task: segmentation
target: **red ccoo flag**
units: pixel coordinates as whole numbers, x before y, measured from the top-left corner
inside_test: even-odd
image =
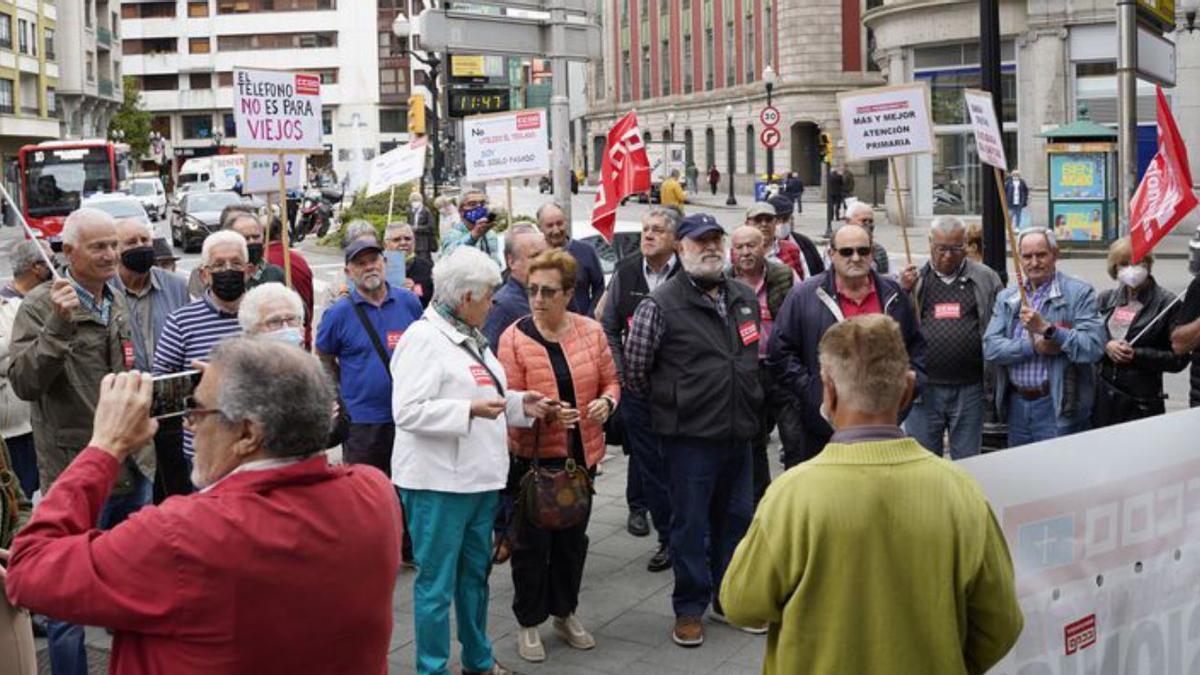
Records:
[[[1192,189],[1192,181],[1185,146],[1166,102],[1162,89],[1157,87],[1158,150],[1151,161],[1132,199],[1130,209],[1130,232],[1132,243],[1132,262],[1137,263],[1198,204]]]
[[[608,242],[612,242],[616,216],[616,209],[622,200],[629,195],[649,191],[651,186],[649,162],[637,123],[636,112],[631,111],[611,128],[607,137],[607,144],[601,167],[601,189],[597,192],[592,217],[592,225]]]

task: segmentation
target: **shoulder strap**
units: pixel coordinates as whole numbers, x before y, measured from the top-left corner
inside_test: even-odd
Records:
[[[366,316],[365,312],[358,303],[351,298],[347,298],[368,335],[390,379],[393,377],[390,371],[390,360],[377,332]]]
[[[481,366],[488,372],[491,377],[495,387],[499,393],[501,397],[505,397],[505,391],[502,384],[484,358],[469,347],[465,341],[457,344],[476,361]]]

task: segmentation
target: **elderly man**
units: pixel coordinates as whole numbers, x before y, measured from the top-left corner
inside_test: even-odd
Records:
[[[863,202],[855,202],[846,212],[845,224],[861,226],[866,229],[872,239],[872,264],[877,272],[884,275],[888,274],[890,269],[889,258],[886,249],[874,239],[875,226],[874,221],[874,211],[873,207]]]
[[[996,296],[1003,286],[997,274],[989,268],[968,259],[966,253],[966,228],[962,220],[954,216],[939,216],[932,221],[929,233],[930,261],[919,269],[911,265],[900,275],[901,286],[909,293],[920,319],[922,334],[928,346],[926,365],[928,382],[921,396],[917,398],[905,423],[906,430],[923,446],[939,456],[943,454],[945,434],[949,433],[951,457],[959,459],[979,454],[985,407],[989,398],[984,390],[983,338],[991,317]]]
[[[471,190],[464,194],[459,205],[459,220],[454,223],[443,238],[441,255],[447,255],[460,246],[468,246],[478,248],[500,265],[500,250],[496,233],[491,230],[495,224],[493,212],[489,210],[486,192]]]
[[[549,248],[566,250],[577,262],[577,272],[575,292],[568,307],[569,311],[586,316],[591,317],[598,301],[605,290],[605,283],[603,271],[598,255],[591,245],[578,240],[570,239],[565,215],[559,206],[551,202],[543,205],[538,209],[536,215],[538,228],[542,233]]]
[[[432,214],[425,204],[423,196],[419,190],[414,190],[409,194],[410,205],[409,218],[415,238],[414,243],[414,255],[432,265],[432,254],[437,248],[437,238]],[[423,302],[423,306],[429,304],[426,298]]]
[[[671,567],[669,543],[671,512],[665,465],[659,437],[651,431],[650,412],[647,400],[631,391],[624,376],[622,355],[632,317],[641,301],[679,270],[676,233],[680,217],[675,209],[653,206],[642,219],[642,234],[639,254],[626,257],[618,263],[609,283],[601,316],[601,320],[622,386],[622,404],[618,409],[623,425],[625,448],[630,458],[627,473],[626,499],[629,510],[626,529],[635,536],[648,536],[650,527],[646,517],[649,512],[658,536],[658,549],[648,562],[647,568],[654,573]]]
[[[285,283],[285,273],[283,269],[264,260],[265,250],[265,229],[254,207],[248,204],[231,204],[223,209],[220,218],[222,230],[232,230],[242,235],[246,239],[250,275],[247,282],[247,290],[260,284],[272,282]],[[200,276],[200,268],[195,268],[189,277],[189,291],[193,297],[201,297],[205,291]]]
[[[1094,365],[1103,356],[1107,336],[1098,312],[1095,292],[1091,284],[1057,271],[1058,246],[1054,233],[1046,228],[1028,228],[1018,235],[1017,244],[1025,279],[1026,305],[1014,284],[1000,292],[984,340],[984,359],[997,366],[996,401],[1000,411],[1007,416],[1010,447],[1083,431],[1089,427],[1094,395]]]
[[[205,291],[201,298],[178,309],[168,316],[158,341],[153,361],[153,373],[157,375],[182,372],[191,368],[194,361],[204,361],[219,341],[242,332],[237,317],[240,302],[245,293],[253,267],[249,265],[246,241],[242,235],[232,230],[221,230],[207,237],[202,246],[200,276]],[[193,436],[187,429],[183,429],[180,441],[182,456],[190,472],[193,453]],[[170,485],[170,494],[190,492],[190,485]],[[167,449],[165,453],[174,456],[174,449]]]
[[[789,425],[787,434],[805,440],[799,447],[784,446],[784,465],[789,468],[820,453],[833,432],[822,411],[821,383],[819,378],[818,345],[822,335],[836,323],[860,314],[888,314],[900,324],[913,371],[917,373],[918,392],[924,381],[925,344],[909,300],[897,282],[874,271],[871,265],[872,240],[868,230],[858,225],[843,225],[833,232],[829,247],[833,269],[808,279],[788,295],[777,317],[768,347],[767,365],[787,402],[780,413],[779,426]]]
[[[149,376],[138,372],[106,377],[98,389],[100,397],[90,441],[40,505],[33,519],[15,540],[8,575],[8,594],[20,606],[114,629],[111,672],[262,672],[379,673],[385,671],[393,623],[392,599],[399,566],[400,515],[393,490],[381,473],[368,467],[331,466],[321,452],[333,399],[332,388],[316,359],[295,348],[268,341],[234,339],[215,348],[185,419],[196,436],[195,481],[203,493],[172,499],[105,533],[92,532],[90,516],[100,510],[121,465],[154,434],[155,422],[149,417],[152,389]]]
[[[753,290],[758,301],[761,326],[759,343],[759,378],[764,394],[764,404],[757,410],[758,430],[752,445],[752,479],[754,503],[758,504],[770,481],[770,472],[767,451],[770,432],[774,426],[778,408],[782,405],[783,397],[775,392],[765,365],[766,348],[774,321],[796,278],[795,272],[784,264],[767,259],[766,240],[761,231],[751,226],[743,226],[734,231],[731,242],[735,260],[731,276]],[[787,446],[789,441],[796,443],[802,439],[788,439],[782,442]]]
[[[43,495],[47,493],[67,466],[84,447],[90,435],[102,378],[107,375],[134,367],[133,329],[124,295],[114,293],[108,282],[117,274],[119,238],[113,220],[106,212],[82,208],[69,215],[62,230],[63,250],[69,266],[64,277],[32,289],[21,304],[13,326],[8,377],[16,395],[32,403],[32,421]],[[103,504],[95,503],[79,522],[82,528],[111,528],[150,502],[155,453],[146,439],[112,467],[107,479],[111,490]],[[83,627],[52,619],[48,622],[51,666],[54,673],[87,674]],[[62,585],[61,566],[46,567]],[[69,611],[61,616],[69,622],[77,618]]]
[[[741,624],[768,622],[771,628],[763,672],[796,674],[863,673],[967,675],[986,672],[1008,652],[1019,637],[1024,620],[1016,597],[1013,568],[1002,531],[978,485],[965,472],[927,452],[895,425],[901,411],[914,396],[916,374],[910,370],[904,338],[896,321],[881,315],[864,315],[831,327],[820,340],[820,377],[826,413],[837,432],[819,456],[776,480],[763,500],[727,571],[719,597],[730,621]]]
[[[659,435],[666,458],[672,513],[670,543],[675,579],[673,606],[676,618],[671,638],[682,647],[694,647],[704,643],[703,615],[712,603],[712,618],[724,620],[719,606],[713,602],[732,549],[744,534],[753,510],[750,475],[750,443],[758,431],[757,411],[764,400],[757,373],[761,323],[758,304],[751,289],[725,277],[724,229],[707,213],[685,217],[678,228],[678,251],[684,272],[663,283],[637,306],[625,345],[624,375],[627,388],[650,401],[652,431]]]
[[[491,307],[482,331],[492,346],[498,345],[500,337],[504,330],[518,319],[531,313],[525,287],[527,280],[527,270],[530,261],[548,248],[544,236],[530,225],[516,225],[506,233],[504,254],[507,262],[508,278],[494,294]]]
[[[155,266],[172,273],[176,272],[176,264],[180,259],[175,253],[170,243],[165,237],[155,237],[152,241],[152,245],[155,252]]]
[[[762,233],[767,250],[766,255],[769,260],[784,264],[794,271],[797,276],[802,278],[806,271],[806,267],[802,260],[802,254],[798,245],[793,242],[789,236],[782,238],[776,238],[776,209],[768,202],[756,202],[746,212],[744,225],[754,227]]]
[[[414,293],[420,301],[422,308],[427,307],[433,295],[434,289],[432,275],[433,263],[426,257],[421,256],[416,252],[417,238],[413,226],[402,222],[394,222],[387,225],[384,235],[384,251],[401,251],[405,258],[405,279],[404,288]]]
[[[791,199],[781,194],[776,194],[767,200],[775,212],[775,227],[774,238],[781,242],[788,241],[795,244],[800,253],[797,265],[791,265],[801,279],[806,279],[824,271],[826,266],[816,245],[810,238],[795,230],[793,215],[793,204]]]

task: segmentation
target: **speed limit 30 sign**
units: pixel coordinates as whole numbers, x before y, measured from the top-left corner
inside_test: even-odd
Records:
[[[759,139],[763,146],[769,149],[772,149],[778,146],[781,140],[781,135],[779,130],[774,127],[765,127],[760,133]]]
[[[769,127],[773,127],[777,125],[781,119],[781,115],[778,109],[773,106],[765,106],[760,112],[760,120],[763,125]]]

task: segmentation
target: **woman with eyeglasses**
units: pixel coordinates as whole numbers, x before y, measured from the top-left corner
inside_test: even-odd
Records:
[[[575,288],[577,263],[568,253],[554,249],[540,254],[529,265],[526,287],[532,314],[511,325],[501,336],[498,355],[512,388],[539,390],[562,404],[554,416],[531,429],[509,429],[509,446],[514,456],[512,477],[522,476],[529,470],[535,451],[542,467],[563,468],[569,463],[586,468],[591,477],[605,452],[603,424],[615,410],[620,393],[614,362],[601,325],[596,320],[567,311]],[[588,518],[573,526],[553,531],[538,527],[518,508],[511,525],[511,562],[514,587],[513,610],[521,627],[518,633],[518,653],[525,661],[540,662],[547,656],[537,627],[553,615],[553,629],[571,648],[586,650],[594,648],[595,640],[575,615],[588,545]]]

